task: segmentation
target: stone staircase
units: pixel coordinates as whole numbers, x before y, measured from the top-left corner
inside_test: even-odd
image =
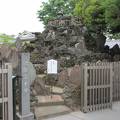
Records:
[[[34,108],[34,112],[35,114],[36,120],[45,120],[45,119],[54,117],[70,113],[71,111],[71,109],[66,106],[65,107],[64,101],[61,96],[59,92],[58,96],[57,93],[58,92],[62,91],[61,90],[57,88],[54,88],[53,92],[55,93],[55,94],[44,96],[37,96],[38,102],[38,104],[37,102]]]
[[[35,111],[36,120],[45,120],[45,119],[54,117],[62,115],[67,114],[71,112],[69,108],[64,105],[53,105],[55,106],[50,106],[38,107]]]
[[[48,106],[59,105],[63,105],[64,104],[64,100],[62,99],[60,95],[52,95],[50,96],[37,96],[38,101],[37,106]]]

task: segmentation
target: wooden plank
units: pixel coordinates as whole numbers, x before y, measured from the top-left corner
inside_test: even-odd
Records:
[[[3,69],[1,69],[2,79],[2,99],[4,99],[4,74],[3,71],[2,73]],[[2,115],[3,119],[4,120],[5,120],[4,115],[5,117],[4,108],[4,100],[2,103],[2,108],[3,114],[2,112],[3,116]]]
[[[0,69],[0,73],[4,74],[2,73],[8,73],[8,69]]]
[[[119,102],[119,74],[117,74],[117,89],[118,87],[117,92],[117,99]],[[117,73],[119,73],[119,67],[117,62]]]
[[[84,111],[84,98],[85,100],[84,91],[85,91],[84,84],[85,84],[84,81],[85,83],[84,78],[85,74],[83,73],[85,73],[84,68],[84,64],[82,64],[81,67],[82,75],[81,80],[82,78],[81,85],[81,101],[82,111]]]
[[[8,91],[8,100],[9,98],[8,105],[8,120],[13,120],[13,103],[12,90],[12,65],[8,63],[7,62],[6,67],[8,67],[8,72],[9,70],[8,75],[8,86],[9,84]]]
[[[109,85],[105,85],[99,86],[101,85],[97,86],[89,86],[86,88],[91,89],[95,88],[93,89],[97,88],[99,89],[102,88],[107,88],[111,86]]]
[[[117,99],[116,100],[117,96],[116,87],[117,83],[116,78],[116,65],[117,65],[114,61],[113,64],[113,69],[114,73],[113,80],[113,100],[116,101]]]
[[[92,107],[92,97],[91,99],[92,94],[92,90],[90,88],[89,90],[90,91],[89,95],[90,93],[89,98],[90,98],[89,101],[91,107]],[[91,82],[92,82],[92,78],[91,69],[89,70],[89,74],[90,86],[92,85]],[[91,112],[91,108],[90,109]],[[88,87],[89,87],[89,86],[88,85]]]
[[[110,99],[111,109],[112,107],[112,101],[113,95],[112,97],[113,89],[113,71],[112,67],[113,69],[112,64],[110,64]]]
[[[108,68],[109,70],[110,66],[100,66],[96,65],[98,66],[92,66],[94,67],[88,66],[87,69],[103,69]]]
[[[118,74],[118,87],[119,85],[118,90],[119,88],[118,93],[118,97],[119,95],[118,99],[120,102],[120,74]],[[120,62],[118,62],[118,73],[120,73]]]
[[[6,97],[4,98],[0,98],[0,103],[7,102],[8,102],[8,98]]]
[[[81,106],[81,111],[83,107],[83,86],[82,73],[83,75],[82,69],[82,65],[80,65],[80,77],[81,75],[80,79],[81,83],[80,85],[81,91],[80,95],[81,94],[80,104]]]
[[[98,104],[98,110],[100,110],[101,102],[101,98],[100,94],[101,88],[101,84],[100,86],[101,81],[100,76],[101,78],[100,73],[101,73],[99,68],[98,70],[97,68],[97,78],[98,84],[97,85],[99,86],[98,91],[98,102],[99,106]]]
[[[83,63],[80,67],[81,80],[81,111],[83,109],[84,105],[84,72]]]
[[[103,73],[102,79],[102,86],[104,87],[101,87],[102,91],[102,99],[101,97],[102,101],[102,109],[104,109],[104,103],[105,105],[104,100],[104,89],[109,86],[104,84],[105,82],[105,74],[104,71],[105,73],[106,69],[103,70],[102,71],[102,75]]]
[[[105,78],[104,80],[105,74],[104,75],[105,69],[100,69],[101,71],[101,84],[103,87],[104,84],[104,82]],[[104,108],[103,103],[104,105],[103,98],[103,89],[105,88],[101,88],[101,108],[102,110]]]
[[[96,88],[93,88],[93,109],[95,112],[95,101],[96,97],[95,94]],[[93,85],[94,87],[95,75],[95,71],[94,68],[92,72],[93,76]]]
[[[87,108],[87,82],[88,78],[87,69],[87,64],[84,64],[84,109],[86,112]]]
[[[108,103],[109,102],[109,89],[107,89],[107,91],[106,92],[107,95],[105,95],[105,90],[104,90],[104,104],[106,102]],[[106,85],[108,85],[109,86],[110,76],[109,76],[109,69],[106,69]],[[107,101],[105,101],[105,97],[107,97]],[[107,88],[109,88],[108,86]],[[105,89],[105,88],[104,88]]]

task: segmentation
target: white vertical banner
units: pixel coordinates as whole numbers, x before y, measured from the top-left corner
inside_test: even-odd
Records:
[[[52,60],[48,60],[47,63],[47,73],[50,74],[57,74],[57,60],[56,60],[50,59]]]

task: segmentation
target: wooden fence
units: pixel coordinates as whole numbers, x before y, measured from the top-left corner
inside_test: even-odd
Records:
[[[13,120],[13,110],[12,95],[12,68],[11,64],[7,64],[3,65],[0,65],[0,120]]]
[[[115,102],[120,101],[120,62],[114,62],[112,63],[113,65],[113,73],[114,71],[113,80],[113,101]]]
[[[112,106],[112,97],[113,91],[112,93],[113,85],[113,68],[112,63],[86,63],[82,64],[80,68],[81,68],[81,73],[80,71],[81,77],[81,110],[84,112],[86,112],[98,110],[107,108],[111,108]]]

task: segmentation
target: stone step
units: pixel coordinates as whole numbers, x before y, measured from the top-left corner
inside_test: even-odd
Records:
[[[54,94],[58,94],[59,95],[63,94],[63,88],[58,87],[54,86],[52,88],[52,93]],[[51,86],[47,85],[45,85],[46,88],[50,88],[51,90]]]
[[[57,94],[63,94],[63,88],[55,87],[52,88],[52,93]]]
[[[63,105],[64,103],[64,101],[60,95],[50,95],[52,96],[48,95],[50,96],[37,96],[38,102],[36,105],[37,106],[46,106],[59,105]]]
[[[71,109],[70,109],[64,105],[54,105],[56,106],[51,106],[37,107],[35,108],[35,112],[36,120],[41,120],[54,117],[67,114],[71,112]]]
[[[46,76],[46,74],[37,74],[37,78],[38,77],[42,78]]]

